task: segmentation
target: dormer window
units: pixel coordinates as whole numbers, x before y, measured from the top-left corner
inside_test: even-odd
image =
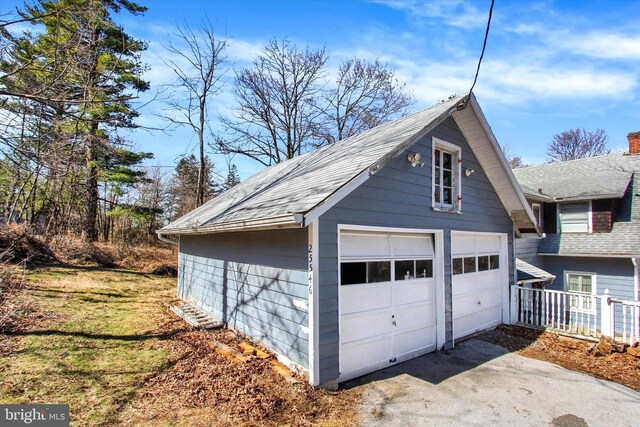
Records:
[[[581,202],[579,203],[563,203],[558,205],[558,214],[559,218],[560,232],[565,233],[591,233],[591,207],[589,202]]]
[[[459,211],[461,207],[460,185],[461,153],[460,147],[454,145],[439,139],[433,138],[432,186],[433,192],[432,203],[432,207],[436,209],[452,211]]]

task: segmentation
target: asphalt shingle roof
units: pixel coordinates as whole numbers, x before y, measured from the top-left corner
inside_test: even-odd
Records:
[[[459,96],[430,108],[382,125],[341,141],[329,145],[309,153],[267,168],[163,228],[159,233],[169,233],[201,229],[219,224],[240,223],[269,218],[276,218],[297,213],[307,213],[360,173],[411,140],[417,133],[453,112],[463,96]]]
[[[587,200],[602,198],[625,198],[622,207],[623,213],[619,212],[610,233],[571,233],[549,234],[539,242],[538,254],[550,254],[584,256],[640,256],[640,154],[631,155],[624,153],[617,153],[608,155],[517,169],[513,172],[526,195],[550,201]],[[542,195],[534,189],[542,188]]]
[[[551,200],[585,200],[605,198],[619,198],[623,196],[634,171],[640,171],[640,155],[629,155],[625,153],[612,154],[570,161],[545,164],[529,167],[515,169],[513,172],[526,195]]]
[[[539,281],[544,282],[552,280],[556,278],[556,276],[530,264],[516,257],[517,281],[520,282],[524,282]]]

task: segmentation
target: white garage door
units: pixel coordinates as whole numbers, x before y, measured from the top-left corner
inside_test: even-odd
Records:
[[[340,238],[340,381],[345,381],[434,350],[436,346],[436,322],[433,236],[425,234],[403,234],[348,232],[342,231]]]
[[[462,234],[452,233],[452,273],[453,333],[454,339],[466,336],[478,331],[492,327],[502,323],[502,315],[503,287],[507,286],[505,279],[507,272],[507,262],[506,254],[502,253],[501,237],[497,235],[475,234]]]

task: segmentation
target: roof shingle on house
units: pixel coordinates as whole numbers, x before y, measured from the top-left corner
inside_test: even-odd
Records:
[[[521,191],[508,166],[473,94],[465,94],[413,114],[379,126],[354,136],[267,168],[163,228],[157,234],[182,234],[207,233],[264,228],[278,228],[304,225],[309,213],[326,203],[328,199],[364,174],[373,174],[391,159],[403,153],[425,135],[449,117],[453,116],[463,131],[473,135],[469,141],[500,199],[519,229],[535,229],[531,212]],[[468,103],[461,102],[468,95]]]
[[[640,155],[631,155],[624,153],[612,154],[562,162],[551,163],[515,169],[514,174],[525,193],[528,197],[554,201],[587,200],[607,198],[622,198],[628,186],[634,171],[640,172]]]
[[[554,280],[556,276],[526,262],[516,257],[517,280],[517,284],[521,284],[539,282],[548,282]]]
[[[528,198],[549,202],[557,202],[602,199],[622,199],[611,230],[607,233],[568,233],[548,234],[539,244],[538,253],[542,255],[640,257],[640,154],[617,153],[608,155],[517,169],[513,171]]]

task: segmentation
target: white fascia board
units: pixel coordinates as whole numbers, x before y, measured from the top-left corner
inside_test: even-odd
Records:
[[[496,138],[491,129],[473,93],[469,94],[469,103],[485,134],[491,145],[494,154],[498,160],[519,203],[528,216],[533,229],[540,235],[541,233],[536,224],[533,213],[520,186],[517,181],[498,143]],[[468,134],[469,132],[461,121],[456,113],[453,114],[454,119],[458,125],[468,142],[471,143],[472,139]],[[509,203],[505,203],[504,195],[497,191],[499,197],[509,212],[511,213],[514,207]],[[481,158],[476,155],[478,161],[482,164]],[[483,166],[486,174],[488,169]]]
[[[361,172],[332,194],[322,202],[304,215],[304,220],[302,225],[305,226],[313,222],[353,191],[369,179],[371,175],[369,167]]]
[[[273,217],[253,220],[231,222],[206,226],[185,227],[166,230],[167,229],[161,229],[157,231],[157,235],[183,235],[208,234],[224,232],[247,231],[251,231],[271,229],[292,228],[298,228],[302,226],[296,219],[296,214],[286,214]]]

